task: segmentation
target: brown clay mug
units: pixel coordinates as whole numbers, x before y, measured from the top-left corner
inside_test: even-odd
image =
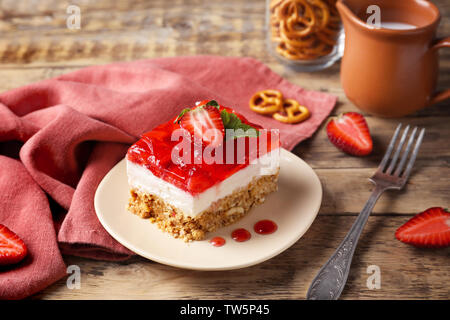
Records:
[[[436,30],[440,20],[440,13],[436,6],[427,0],[338,0],[337,7],[342,19],[345,31],[345,48],[341,66],[341,82],[346,95],[359,108],[372,114],[385,117],[398,117],[412,113],[425,107],[450,98],[450,89],[440,93],[435,92],[438,74],[438,49],[444,47],[450,47],[450,37],[439,39],[435,39]],[[412,29],[399,30],[382,28],[375,28],[367,23],[367,8],[372,5],[378,5],[381,21],[413,25]]]

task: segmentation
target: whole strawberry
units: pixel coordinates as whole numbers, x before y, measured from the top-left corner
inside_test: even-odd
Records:
[[[17,263],[21,261],[27,254],[27,248],[23,240],[19,238],[16,234],[5,226],[0,223],[0,265],[8,265]]]
[[[396,238],[401,241],[419,247],[431,247],[438,248],[450,246],[450,213],[440,207],[432,207],[423,212],[416,215],[398,229],[395,234]]]
[[[361,114],[354,112],[347,112],[335,117],[331,118],[326,127],[328,138],[337,148],[349,154],[357,156],[364,156],[370,154],[372,151],[373,145],[372,140],[366,120]]]

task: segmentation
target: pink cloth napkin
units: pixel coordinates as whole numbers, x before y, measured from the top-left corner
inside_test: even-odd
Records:
[[[203,99],[213,99],[242,113],[251,121],[267,128],[279,128],[283,147],[291,149],[299,142],[311,136],[334,107],[336,97],[323,93],[308,91],[286,81],[256,59],[207,56],[165,58],[90,67],[51,79],[6,92],[0,95],[0,155],[0,203],[0,222],[18,234],[29,247],[29,256],[18,265],[0,269],[0,298],[13,299],[27,297],[66,275],[66,268],[60,252],[92,258],[114,260],[127,259],[132,253],[113,239],[103,228],[96,217],[93,205],[94,193],[103,176],[124,156],[128,147],[143,133],[177,115],[181,109]],[[268,88],[281,90],[285,97],[293,98],[310,108],[312,116],[308,121],[295,125],[288,125],[254,113],[248,107],[248,101],[254,92]]]

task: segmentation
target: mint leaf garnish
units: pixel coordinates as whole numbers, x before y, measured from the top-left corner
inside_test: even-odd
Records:
[[[231,117],[229,113],[224,109],[221,112],[221,116],[224,126],[224,128],[228,128],[227,127],[230,121]]]
[[[233,113],[229,113],[225,108],[221,112],[221,116],[225,129],[232,129],[235,131],[234,138],[247,137],[257,137],[261,134],[257,129],[247,124],[242,123],[242,122],[237,115]]]
[[[218,105],[217,101],[213,100],[211,100],[205,104],[207,105],[205,106],[213,106],[219,108],[219,103]]]
[[[178,122],[182,117],[184,114],[192,110],[189,108],[184,108],[174,121],[174,124]]]

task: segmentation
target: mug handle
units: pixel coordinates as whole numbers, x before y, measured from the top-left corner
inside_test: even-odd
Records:
[[[432,97],[429,105],[432,105],[450,98],[450,89],[446,89],[446,90],[437,93]],[[444,37],[446,38],[441,38],[436,40],[431,48],[431,50],[435,50],[446,47],[450,47],[450,37]]]

